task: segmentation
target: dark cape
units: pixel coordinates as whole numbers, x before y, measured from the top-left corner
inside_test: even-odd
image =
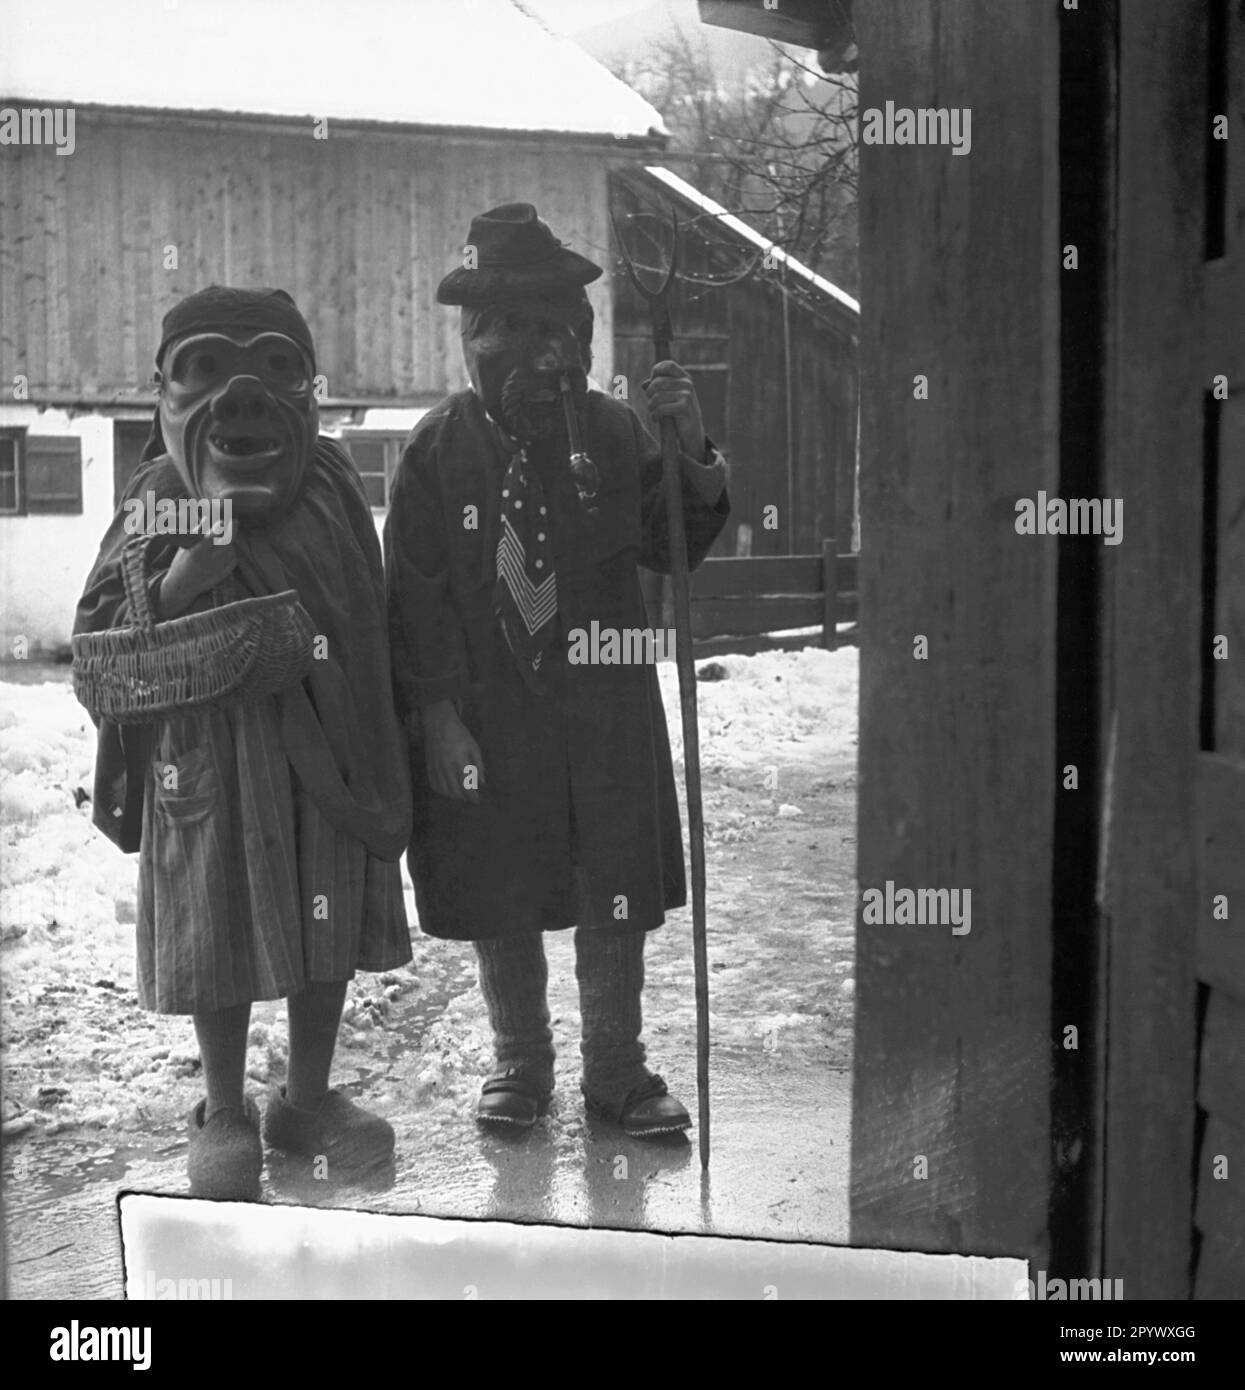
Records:
[[[434,937],[467,940],[601,923],[650,930],[686,899],[682,838],[668,735],[656,671],[652,665],[577,665],[567,661],[567,635],[576,629],[647,627],[637,565],[668,573],[670,565],[660,449],[629,407],[596,390],[589,395],[584,443],[600,474],[596,517],[585,515],[566,465],[536,460],[549,509],[558,595],[559,643],[542,669],[551,687],[543,696],[527,688],[494,613],[501,488],[508,458],[477,396],[468,390],[442,401],[415,428],[395,478],[384,534],[396,700],[411,736],[414,827],[409,856],[421,928]],[[427,786],[419,709],[451,698],[481,748],[484,774],[478,805],[447,799]],[[711,503],[685,478],[683,499],[690,565],[698,565],[725,524],[730,508],[724,488],[706,487]],[[583,876],[585,870],[591,921],[585,921]]]
[[[338,446],[321,436],[297,500],[281,517],[264,527],[236,526],[233,539],[240,556],[238,575],[244,588],[257,595],[295,589],[323,642],[307,679],[277,696],[286,757],[324,816],[336,829],[362,842],[373,855],[391,862],[399,859],[410,835],[410,800],[405,741],[393,708],[382,560],[371,511],[354,465]],[[153,726],[99,722],[93,822],[127,853],[140,849],[144,792]],[[163,455],[141,464],[132,477],[100,549],[75,616],[74,633],[126,626],[132,621],[120,571],[121,552],[130,536],[124,502],[132,498],[183,499],[188,493],[171,460]],[[159,536],[148,552],[153,575],[161,575],[172,562],[178,538]],[[212,606],[206,595],[190,611]]]

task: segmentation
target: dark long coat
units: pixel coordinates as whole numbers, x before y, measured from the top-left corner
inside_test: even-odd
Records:
[[[396,702],[411,731],[415,812],[409,859],[422,929],[435,937],[468,940],[605,922],[649,931],[686,898],[682,840],[667,729],[654,666],[571,664],[566,660],[566,635],[578,628],[637,629],[648,624],[636,565],[670,571],[660,449],[629,406],[595,390],[589,394],[584,445],[600,471],[596,517],[586,515],[566,467],[541,466],[558,588],[559,648],[544,664],[551,688],[544,696],[528,690],[493,612],[502,482],[509,456],[476,395],[469,390],[447,398],[422,420],[408,442],[394,485],[384,534]],[[484,779],[477,805],[433,793],[427,782],[418,709],[448,697],[481,747]],[[730,514],[722,467],[685,460],[684,506],[689,564],[701,562]]]

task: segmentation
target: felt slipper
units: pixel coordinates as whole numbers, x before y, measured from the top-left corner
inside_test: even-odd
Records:
[[[188,1116],[189,1146],[187,1164],[191,1196],[216,1200],[259,1200],[263,1153],[259,1130],[259,1115],[255,1102],[247,1098],[243,1109],[223,1108],[215,1111],[205,1124],[206,1100],[200,1101]]]
[[[308,1158],[325,1158],[331,1174],[369,1169],[392,1159],[395,1145],[394,1129],[384,1119],[356,1105],[336,1089],[330,1089],[317,1109],[306,1110],[289,1103],[284,1085],[272,1093],[264,1116],[262,1137],[271,1147]]]

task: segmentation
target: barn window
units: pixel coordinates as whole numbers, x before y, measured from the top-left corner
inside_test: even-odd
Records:
[[[0,430],[0,514],[18,515],[33,514],[81,514],[83,510],[81,441],[76,437],[33,435],[21,429]]]
[[[21,450],[24,430],[0,429],[0,514],[16,515],[22,511],[20,482],[21,472]]]
[[[342,438],[360,474],[370,504],[374,510],[386,510],[388,506],[389,487],[400,460],[407,435],[403,433],[372,431],[347,431]]]

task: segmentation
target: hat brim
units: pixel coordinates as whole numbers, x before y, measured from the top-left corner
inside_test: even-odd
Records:
[[[603,273],[603,269],[579,254],[564,248],[554,256],[536,266],[481,266],[475,269],[459,267],[448,273],[439,284],[436,297],[439,303],[447,305],[477,305],[507,295],[526,293],[548,293],[584,286],[598,279]]]

